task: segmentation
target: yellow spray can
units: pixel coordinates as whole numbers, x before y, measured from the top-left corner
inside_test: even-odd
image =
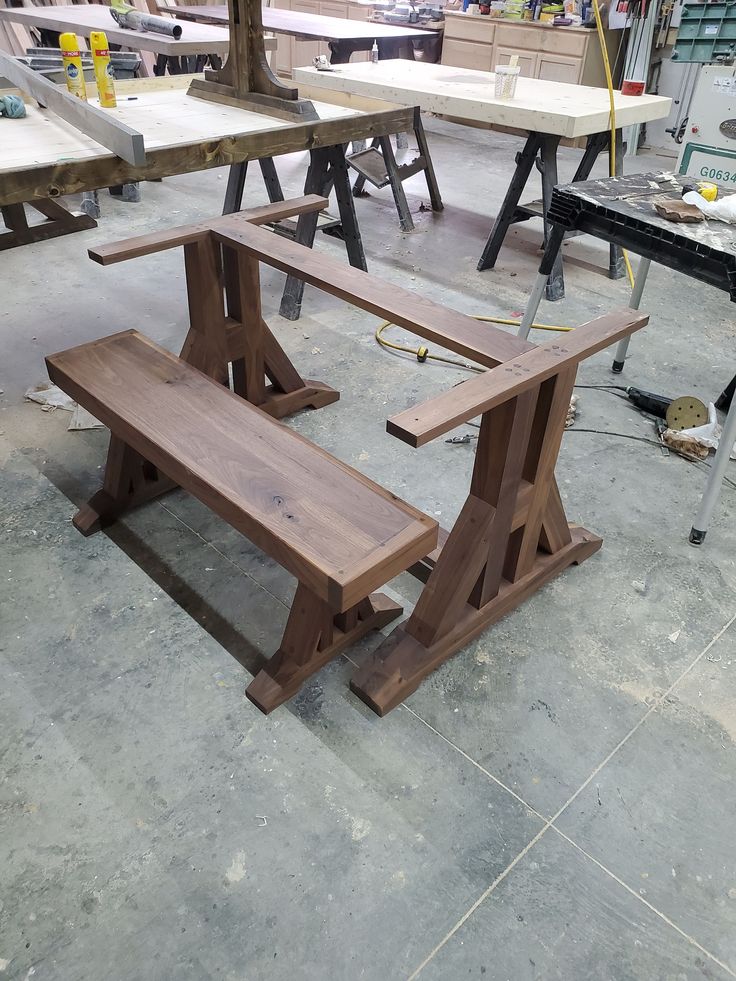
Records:
[[[111,65],[106,34],[101,31],[92,31],[90,35],[90,44],[99,98],[101,107],[114,108],[117,104],[115,95],[113,71]]]
[[[59,40],[67,88],[70,93],[85,101],[87,100],[84,74],[78,40],[74,33],[61,33]]]

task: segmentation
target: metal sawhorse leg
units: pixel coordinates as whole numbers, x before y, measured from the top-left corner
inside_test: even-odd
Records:
[[[694,522],[689,533],[689,542],[694,545],[701,545],[705,539],[709,524],[720,495],[722,482],[736,439],[736,398],[732,398],[722,434]],[[525,309],[517,334],[526,340],[533,324],[552,268],[561,247],[565,232],[561,225],[553,225],[536,280]],[[639,263],[629,302],[630,309],[639,309],[640,304],[651,263],[650,259],[641,257]],[[612,366],[614,372],[620,373],[623,369],[628,347],[628,337],[619,341]]]
[[[310,161],[304,188],[304,194],[317,194],[328,198],[334,186],[339,212],[342,234],[350,265],[366,271],[367,266],[349,179],[344,146],[340,145],[310,150]],[[222,214],[231,214],[241,209],[248,162],[231,165]],[[281,299],[280,314],[288,320],[299,320],[305,282],[289,275]],[[316,211],[298,216],[294,241],[311,248],[316,234],[319,216]],[[271,202],[283,201],[284,197],[272,157],[259,160],[265,185]]]
[[[560,139],[558,135],[530,132],[523,148],[516,156],[516,168],[477,267],[480,272],[494,266],[510,225],[536,217],[544,218],[545,250],[550,238],[550,224],[547,219],[553,189],[557,182],[557,155]],[[598,156],[610,146],[610,133],[604,132],[588,136],[585,150],[574,175],[573,183],[587,179]],[[547,300],[555,300],[564,297],[564,281],[561,255],[558,247],[554,253],[554,260],[549,270],[545,291]],[[541,174],[542,202],[525,206],[518,203],[535,163]],[[621,251],[618,246],[610,245],[609,278],[620,278],[624,273]],[[616,133],[616,172],[623,171],[623,142],[620,128]]]
[[[380,151],[387,179],[375,185],[381,187],[390,184],[399,219],[401,230],[405,232],[411,231],[415,228],[403,187],[403,181],[417,173],[424,172],[432,210],[438,212],[443,210],[443,204],[426,137],[421,118],[420,110],[417,106],[414,110],[414,121],[413,130],[417,143],[419,154],[417,158],[409,164],[400,165],[397,161],[393,149],[390,136],[374,138],[371,142],[370,150]],[[352,166],[359,171],[353,186],[353,195],[359,197],[363,192],[366,180],[370,178],[353,162]],[[397,149],[399,144],[400,133],[397,137]],[[351,163],[349,155],[347,162]]]

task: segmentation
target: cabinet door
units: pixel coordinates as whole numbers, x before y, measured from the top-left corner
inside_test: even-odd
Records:
[[[553,55],[542,52],[537,55],[537,77],[546,80],[578,84],[582,66],[582,58]]]
[[[338,0],[322,0],[319,4],[321,15],[343,19],[347,19],[347,4]]]
[[[276,35],[277,45],[276,49],[272,54],[270,63],[273,70],[278,73],[290,76],[292,71],[292,61],[293,39],[289,36],[280,33]]]
[[[312,67],[315,58],[326,50],[326,44],[322,45],[317,41],[306,41],[299,38],[293,38],[292,59],[293,67]],[[320,0],[292,0],[291,9],[295,11],[320,15]]]
[[[347,3],[347,19],[352,20],[364,21],[368,20],[368,12],[371,8],[363,4]],[[370,51],[359,51],[354,53],[350,59],[352,63],[359,62],[366,62],[370,61]]]
[[[520,75],[532,78],[537,77],[537,69],[538,55],[535,53],[527,52],[512,48],[507,48],[496,45],[494,49],[494,55],[491,70],[497,65],[508,65],[512,56],[516,55],[518,58],[518,64],[521,70]]]
[[[475,70],[491,71],[492,46],[468,41],[451,39],[446,38],[443,42],[441,60],[442,65]]]

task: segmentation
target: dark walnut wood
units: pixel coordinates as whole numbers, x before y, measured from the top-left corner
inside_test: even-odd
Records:
[[[437,544],[437,523],[226,388],[135,331],[126,331],[46,358],[50,378],[110,428],[112,436],[103,491],[78,514],[75,525],[86,534],[110,522],[124,510],[177,485],[190,492],[295,576],[300,584],[279,652],[254,682],[249,696],[266,712],[296,692],[304,679],[368,630],[384,625],[402,611],[397,605],[370,593],[420,559]],[[334,617],[357,610],[353,625],[344,630],[334,623]]]
[[[74,523],[85,534],[176,484],[188,489],[297,577],[299,584],[281,646],[247,690],[249,698],[265,712],[292,696],[308,676],[367,631],[387,624],[400,610],[374,590],[406,568],[425,584],[411,616],[394,631],[354,675],[350,688],[381,716],[405,699],[432,670],[571,564],[583,562],[601,546],[601,538],[567,521],[554,474],[579,361],[646,325],[648,316],[627,308],[607,314],[561,337],[538,346],[349,267],[256,226],[271,214],[302,213],[322,207],[322,198],[314,196],[97,248],[92,257],[105,265],[179,245],[184,248],[191,324],[180,360],[131,331],[48,358],[51,379],[112,428],[104,487],[78,514]],[[438,531],[435,522],[270,418],[336,400],[338,394],[322,383],[303,380],[262,317],[258,266],[262,261],[490,369],[388,420],[388,432],[417,448],[480,415],[481,425],[468,495],[453,529]]]

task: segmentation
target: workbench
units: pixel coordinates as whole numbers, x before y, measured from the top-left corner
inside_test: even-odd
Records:
[[[293,75],[299,84],[307,83],[343,97],[343,104],[359,107],[361,98],[373,98],[408,106],[419,106],[423,111],[440,114],[459,124],[527,134],[524,147],[516,156],[516,167],[501,207],[478,264],[478,270],[493,268],[510,225],[536,216],[545,219],[545,242],[548,231],[547,215],[553,188],[557,183],[557,154],[560,141],[586,138],[586,147],[574,178],[583,181],[589,174],[598,155],[609,148],[609,98],[607,90],[572,84],[519,77],[514,100],[498,100],[494,96],[495,73],[394,59],[377,64],[342,65],[327,73],[308,68],[297,69]],[[622,165],[621,128],[668,116],[671,99],[649,95],[634,97],[614,93],[618,139],[617,164]],[[535,162],[541,171],[542,199],[523,206],[518,203]],[[564,295],[562,260],[558,253],[546,287],[547,299],[558,299]],[[616,278],[624,273],[619,255],[613,251],[608,274]]]
[[[387,106],[367,112],[315,101],[318,121],[291,121],[195,98],[186,94],[192,76],[181,75],[117,82],[118,108],[109,110],[113,117],[143,133],[146,150],[146,164],[137,168],[46,110],[27,101],[27,118],[3,122],[3,150],[0,160],[0,206],[9,229],[21,227],[22,204],[54,206],[53,224],[21,229],[15,240],[0,240],[1,249],[91,226],[86,215],[82,226],[64,210],[58,200],[63,195],[270,158],[309,149],[310,160],[305,193],[325,194],[334,186],[349,259],[353,266],[365,269],[366,263],[344,156],[344,146],[353,140],[371,139],[412,128],[414,113],[411,108]],[[284,315],[296,320],[301,302],[301,284],[290,283],[281,309]],[[299,218],[296,237],[304,244],[312,244],[315,228]],[[306,85],[301,92],[308,99],[312,94]]]
[[[109,7],[93,3],[91,4],[0,8],[0,20],[15,21],[28,27],[55,32],[73,32],[88,39],[91,31],[104,31],[110,44],[120,45],[133,50],[148,51],[157,56],[156,74],[164,74],[167,67],[172,74],[195,70],[189,60],[213,55],[222,58],[228,53],[229,33],[227,29],[207,24],[191,24],[185,28],[180,40],[153,32],[140,32],[120,27],[112,16]],[[275,41],[266,38],[266,49],[275,49]]]
[[[404,27],[366,21],[360,21],[265,6],[262,11],[263,28],[276,34],[282,34],[308,41],[325,41],[329,46],[332,64],[346,64],[356,51],[370,51],[374,42],[378,45],[379,59],[397,58],[399,48],[412,39],[428,39],[439,34],[437,29],[426,28]],[[172,14],[178,18],[211,24],[228,23],[228,5],[175,5],[159,4],[158,9]]]
[[[595,180],[557,187],[553,192],[549,213],[552,228],[539,271],[519,328],[519,335],[526,340],[540,303],[548,273],[560,251],[564,235],[571,231],[581,231],[617,245],[641,257],[629,304],[630,309],[639,309],[650,265],[653,261],[726,292],[732,302],[736,302],[736,251],[734,247],[736,232],[733,225],[713,220],[694,223],[673,222],[659,215],[653,207],[657,201],[681,197],[683,185],[692,184],[692,178],[667,172]],[[736,437],[736,398],[733,398],[699,509],[690,532],[690,543],[702,545],[720,493],[721,484]],[[628,343],[619,342],[612,368],[617,373],[623,369]],[[731,188],[724,190],[725,195],[733,193]]]

